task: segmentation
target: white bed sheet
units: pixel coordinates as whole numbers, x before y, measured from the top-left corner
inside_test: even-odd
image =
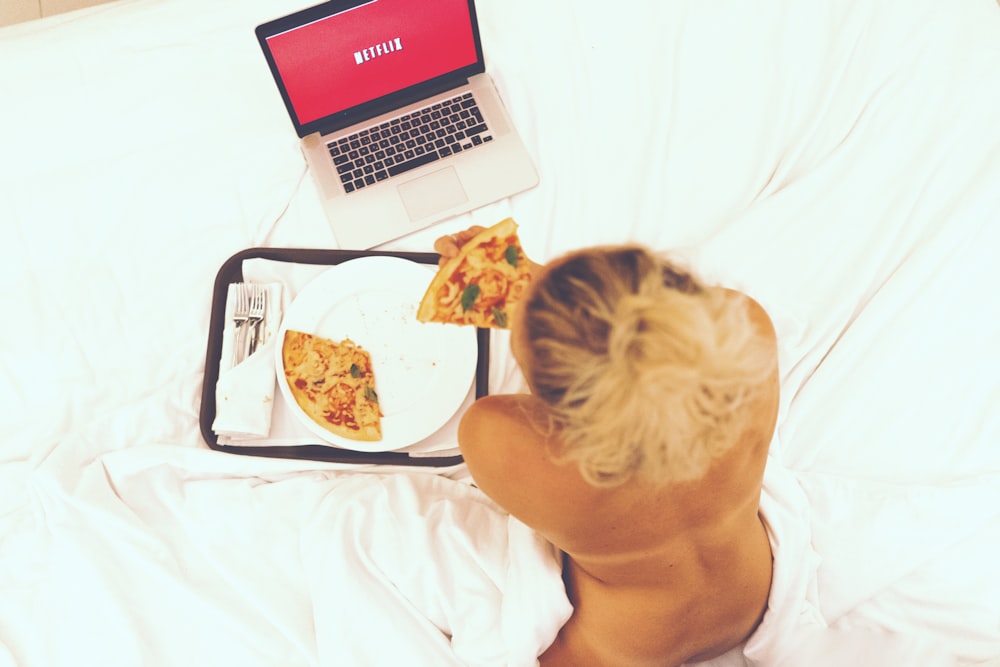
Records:
[[[993,0],[713,3],[639,1],[623,10],[595,2],[479,1],[487,63],[540,169],[540,187],[391,244],[394,249],[428,250],[438,234],[515,216],[529,253],[538,261],[589,244],[639,241],[674,252],[708,279],[746,290],[767,307],[780,334],[783,399],[762,502],[776,557],[770,609],[758,634],[715,666],[818,664],[820,651],[833,664],[908,664],[972,664],[1000,657],[1000,324],[995,287],[1000,230],[1000,12]],[[0,30],[0,274],[4,288],[0,370],[0,665],[332,664],[530,664],[569,614],[553,551],[469,487],[462,475],[343,473],[326,464],[238,457],[209,451],[199,435],[198,418],[212,280],[227,256],[252,245],[334,247],[293,134],[252,36],[253,25],[303,6],[302,0],[121,0],[108,5]],[[514,388],[519,378],[498,335],[492,362],[492,391]],[[614,147],[609,127],[635,138],[623,152]]]

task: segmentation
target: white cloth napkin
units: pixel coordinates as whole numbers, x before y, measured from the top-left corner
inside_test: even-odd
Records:
[[[216,415],[212,428],[217,435],[231,439],[263,437],[268,435],[271,428],[275,389],[275,377],[273,364],[275,337],[283,313],[282,284],[272,282],[261,286],[267,291],[267,310],[262,329],[262,342],[253,353],[239,364],[233,366],[236,327],[233,321],[235,294],[239,288],[238,284],[230,284],[227,295],[219,376],[216,386]]]
[[[278,341],[270,340],[238,368],[243,373],[236,375],[236,379],[258,388],[255,394],[249,388],[241,389],[239,400],[246,402],[238,406],[226,409],[239,417],[240,430],[232,428],[233,421],[228,421],[229,429],[223,433],[216,426],[219,422],[218,414],[213,428],[220,444],[242,446],[290,446],[312,444],[334,445],[321,441],[300,422],[276,386],[275,347]],[[242,268],[244,279],[255,283],[279,286],[282,313],[302,289],[315,277],[329,269],[329,265],[313,265],[254,258],[244,261]],[[473,383],[463,404],[451,419],[433,434],[418,442],[396,451],[406,452],[411,456],[450,456],[459,454],[457,439],[458,424],[462,414],[475,399],[475,387]],[[261,408],[264,397],[259,390],[266,385],[265,376],[269,377],[270,389],[267,400],[270,409],[266,410],[267,429],[262,430],[264,412]],[[225,388],[230,389],[233,384],[221,373],[217,390],[217,412],[222,404],[219,394],[219,385],[226,381]],[[277,317],[267,325],[276,331],[281,325]],[[222,353],[225,362],[227,352],[225,338]],[[231,319],[227,311],[227,327]]]

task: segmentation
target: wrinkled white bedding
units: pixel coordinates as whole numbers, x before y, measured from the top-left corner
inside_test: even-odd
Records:
[[[301,0],[122,0],[97,8],[0,30],[0,276],[5,284],[0,342],[0,665],[360,665],[531,664],[569,614],[553,551],[468,485],[462,475],[344,473],[324,464],[232,456],[207,450],[197,423],[213,278],[223,260],[253,245],[334,247],[287,118],[253,39],[253,25],[305,5]],[[637,240],[673,252],[709,279],[748,291],[769,310],[780,334],[783,399],[762,504],[776,556],[770,608],[757,635],[713,665],[972,664],[1000,657],[1000,330],[994,258],[1000,243],[1000,12],[993,0],[716,3],[639,2],[625,8],[596,2],[479,0],[487,63],[540,169],[538,188],[391,244],[392,249],[427,250],[440,233],[515,216],[530,255],[541,262],[575,246]],[[499,335],[493,344],[492,392],[517,386],[517,375]],[[614,149],[611,128],[634,139],[622,152]]]

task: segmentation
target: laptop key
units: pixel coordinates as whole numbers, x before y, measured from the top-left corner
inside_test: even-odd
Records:
[[[437,154],[429,152],[421,156],[418,156],[413,159],[396,164],[388,169],[389,176],[395,176],[405,172],[419,167],[439,159]]]

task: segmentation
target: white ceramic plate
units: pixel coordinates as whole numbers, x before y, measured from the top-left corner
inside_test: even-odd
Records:
[[[372,256],[348,261],[332,267],[309,282],[290,304],[278,332],[275,346],[277,383],[292,412],[309,431],[326,442],[345,448],[369,452],[388,451],[403,448],[426,438],[447,423],[465,401],[475,376],[478,348],[475,328],[417,322],[416,315],[418,305],[435,272],[435,267],[396,257]],[[339,341],[348,337],[371,354],[377,391],[382,412],[382,440],[374,442],[352,440],[332,434],[310,418],[296,403],[285,377],[282,356],[282,343],[287,329],[300,331]]]

